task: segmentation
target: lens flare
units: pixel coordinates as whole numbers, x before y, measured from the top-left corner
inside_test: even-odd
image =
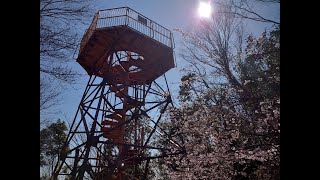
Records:
[[[200,17],[209,18],[211,17],[212,10],[210,2],[200,2],[198,9],[198,13]]]

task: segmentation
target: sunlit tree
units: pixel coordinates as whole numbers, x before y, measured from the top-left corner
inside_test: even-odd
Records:
[[[181,106],[170,113],[171,119],[162,125],[169,131],[174,130],[174,134],[182,136],[187,153],[185,157],[173,162],[168,160],[160,163],[161,168],[166,176],[172,179],[279,179],[280,165],[280,53],[280,28],[276,26],[272,32],[264,32],[260,37],[246,36],[239,20],[233,14],[222,14],[212,19],[211,23],[205,23],[193,33],[186,34],[182,32],[185,39],[184,50],[181,54],[182,58],[191,64],[185,70],[181,80],[180,95]]]

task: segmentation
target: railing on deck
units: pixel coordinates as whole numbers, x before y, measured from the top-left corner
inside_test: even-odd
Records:
[[[80,46],[80,52],[84,46],[90,38],[94,30],[102,28],[114,27],[119,26],[126,26],[131,28],[159,42],[171,48],[174,48],[173,36],[170,30],[167,29],[155,22],[133,10],[127,7],[117,8],[111,9],[101,10],[95,15],[93,20],[82,39]]]

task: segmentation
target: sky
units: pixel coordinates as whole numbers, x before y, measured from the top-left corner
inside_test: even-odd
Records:
[[[181,48],[181,38],[179,33],[172,29],[179,29],[186,31],[194,26],[199,19],[197,12],[197,8],[200,1],[206,1],[204,0],[96,0],[95,9],[99,10],[127,6],[163,26],[172,31],[175,41],[176,67],[167,72],[166,74],[170,90],[173,95],[173,99],[177,102],[176,97],[179,89],[179,85],[181,74],[179,71],[186,63],[178,55]],[[57,112],[55,117],[59,117],[64,120],[67,118],[69,122],[73,119],[77,109],[84,90],[89,76],[85,75],[72,87],[67,87],[64,90],[61,103],[56,108]],[[265,23],[260,23],[250,21],[245,24],[250,33],[257,36],[265,30],[270,30],[270,25]],[[274,19],[280,16],[279,6],[259,6],[257,10],[262,15]],[[86,73],[74,59],[73,68],[84,74]],[[85,30],[89,25],[79,29],[79,33],[83,34]],[[211,0],[213,4],[215,0]]]

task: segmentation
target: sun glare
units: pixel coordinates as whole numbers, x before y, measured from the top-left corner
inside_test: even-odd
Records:
[[[198,9],[198,13],[200,17],[209,18],[211,15],[211,11],[212,11],[210,2],[200,2]]]

